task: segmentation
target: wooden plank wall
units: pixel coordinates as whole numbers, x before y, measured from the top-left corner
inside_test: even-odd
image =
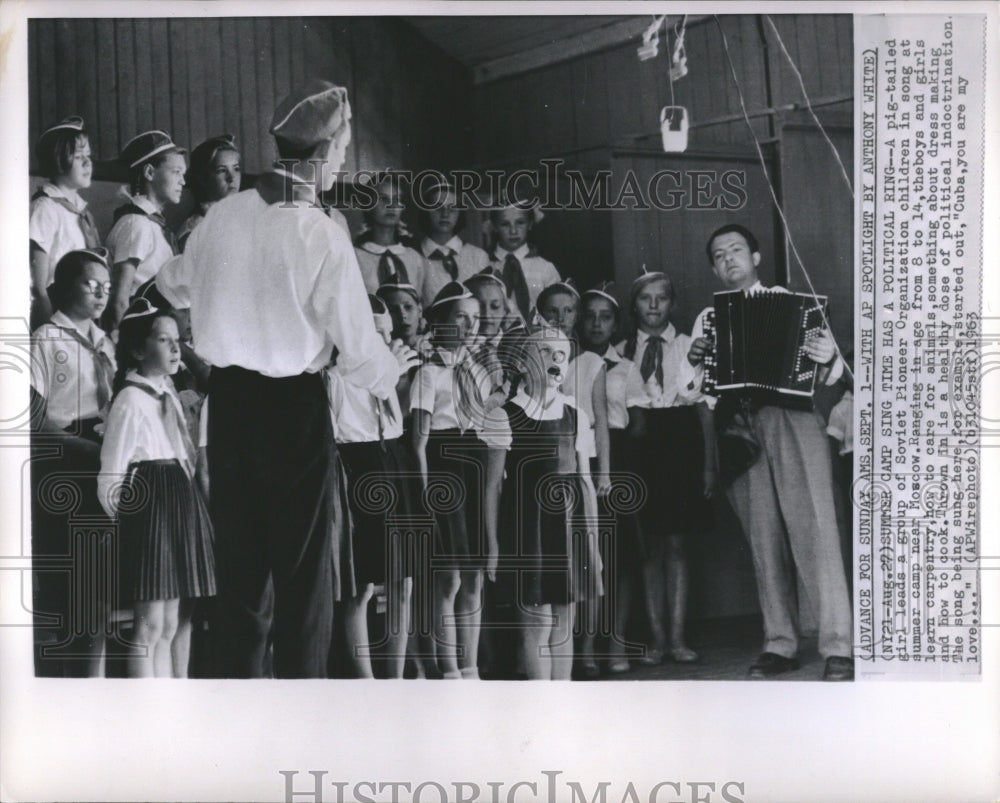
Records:
[[[659,110],[672,101],[667,69],[669,62],[663,46],[658,58],[641,63],[636,56],[636,42],[628,44],[476,87],[473,93],[474,159],[478,164],[490,165],[605,146],[655,140],[659,135]],[[705,121],[740,114],[739,95],[732,80],[718,23],[710,17],[688,27],[685,39],[689,74],[674,84],[674,103],[686,106],[694,129],[690,139],[692,147],[720,143],[744,147],[750,142],[745,122],[741,119],[704,126]],[[811,100],[853,95],[853,39],[850,15],[776,15],[772,17],[788,53],[801,72]],[[769,26],[764,25],[768,48],[763,48],[755,16],[719,17],[748,109],[752,112],[767,107],[764,65],[770,65],[772,103],[778,106],[802,100],[801,89]],[[768,136],[768,126],[765,118],[752,119],[757,136]],[[850,101],[827,109],[850,113]]]
[[[29,24],[29,122],[31,143],[45,127],[72,113],[80,113],[88,123],[95,159],[113,160],[125,142],[140,131],[160,127],[189,148],[211,135],[226,132],[236,134],[242,150],[245,170],[253,174],[267,167],[276,156],[267,130],[273,108],[292,86],[309,77],[323,78],[348,87],[354,112],[354,134],[345,169],[453,167],[468,163],[471,153],[467,71],[400,21],[383,18],[270,18],[72,19],[32,19]]]

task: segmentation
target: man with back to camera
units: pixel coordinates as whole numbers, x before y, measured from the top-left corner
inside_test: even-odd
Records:
[[[274,670],[278,678],[325,677],[332,625],[333,584],[329,480],[334,450],[329,405],[321,374],[336,346],[338,369],[343,379],[385,399],[394,391],[399,374],[416,358],[412,351],[397,342],[390,351],[376,331],[350,238],[318,205],[318,196],[331,188],[350,140],[350,108],[345,89],[314,79],[293,91],[276,108],[271,127],[281,159],[252,188],[216,203],[190,237],[185,252],[164,266],[157,278],[157,289],[175,306],[190,306],[195,351],[211,364],[208,433],[211,509],[216,530],[216,562],[219,588],[218,669],[223,677],[260,677],[271,619],[269,577],[274,585]]]
[[[852,610],[843,566],[833,498],[833,481],[829,449],[822,426],[814,410],[797,410],[759,402],[746,407],[749,427],[761,447],[756,460],[727,488],[727,495],[750,543],[764,626],[764,650],[749,667],[749,678],[770,678],[798,668],[797,649],[795,570],[802,579],[802,588],[819,621],[819,652],[826,660],[823,680],[852,680],[854,676]],[[761,258],[756,236],[742,225],[728,224],[711,233],[706,249],[713,271],[727,290],[741,290],[751,293],[763,290],[757,271]],[[692,330],[692,344],[678,380],[687,390],[702,386],[705,356],[713,347],[705,335],[704,321],[708,308],[698,315]],[[820,366],[819,381],[833,385],[844,369],[831,334],[826,329],[806,342],[806,354]]]

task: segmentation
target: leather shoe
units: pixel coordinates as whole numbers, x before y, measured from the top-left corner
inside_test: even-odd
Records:
[[[800,664],[795,657],[790,658],[769,652],[763,652],[750,666],[747,676],[753,679],[764,679],[798,669]]]
[[[827,658],[823,678],[824,681],[853,681],[855,676],[854,665],[854,659],[849,657],[839,656],[832,656]]]

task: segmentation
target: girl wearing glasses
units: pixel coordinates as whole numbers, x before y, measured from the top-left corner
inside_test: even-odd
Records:
[[[35,556],[71,555],[68,515],[99,515],[95,479],[99,468],[100,428],[109,404],[115,367],[114,345],[95,321],[105,309],[110,286],[107,253],[103,248],[72,250],[59,259],[49,291],[55,310],[49,322],[36,329],[32,337],[31,404],[33,432],[32,445],[38,452],[32,463],[33,496],[33,551]],[[36,610],[60,614],[65,628],[71,613],[82,616],[83,637],[73,637],[68,630],[55,631],[59,647],[53,654],[65,654],[66,659],[39,657],[38,674],[102,676],[104,667],[104,633],[107,593],[95,585],[99,572],[89,569],[73,578],[64,573],[42,572],[35,574]],[[58,476],[71,477],[76,490],[76,508],[66,511],[58,498]],[[70,610],[69,603],[74,596],[87,602]],[[40,628],[39,636],[52,635]],[[106,556],[106,549],[99,547],[101,556]]]

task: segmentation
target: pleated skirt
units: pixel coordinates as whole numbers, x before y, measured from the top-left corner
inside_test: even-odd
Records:
[[[120,561],[120,600],[125,602],[207,597],[216,595],[214,535],[205,499],[198,484],[190,479],[177,460],[153,460],[132,465],[120,507],[118,537]]]
[[[473,569],[485,566],[487,549],[482,505],[485,484],[486,448],[474,433],[449,429],[430,432],[426,450],[428,470],[427,488],[423,496],[425,506],[434,518],[433,557],[437,566]]]
[[[371,442],[339,444],[337,448],[346,479],[346,505],[349,516],[343,522],[342,535],[349,547],[349,572],[342,572],[341,583],[349,582],[355,595],[367,584],[399,581],[413,572],[407,564],[408,545],[405,528],[398,522],[412,511],[413,471],[405,456],[403,446],[397,439],[389,439],[383,443]]]

